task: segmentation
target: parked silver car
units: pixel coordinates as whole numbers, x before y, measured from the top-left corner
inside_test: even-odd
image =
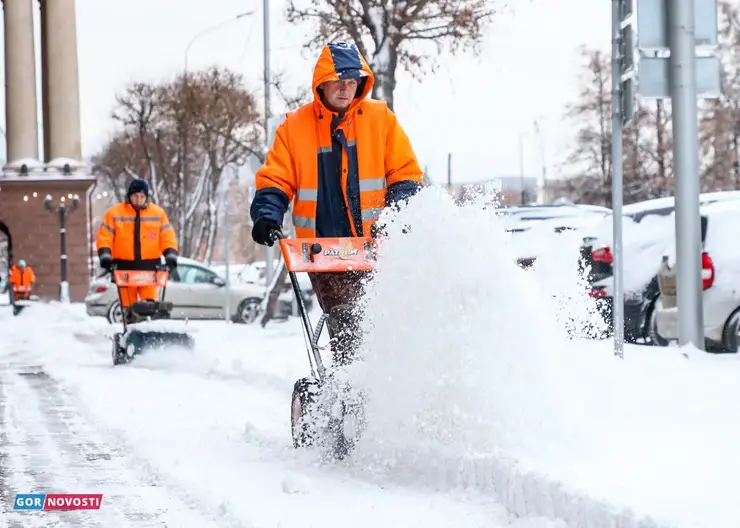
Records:
[[[198,320],[223,319],[226,296],[225,280],[200,262],[182,257],[178,259],[177,273],[171,277],[165,292],[165,300],[173,303],[172,319]],[[91,281],[88,294],[84,300],[88,315],[106,317],[110,323],[119,323],[122,317],[116,286],[111,281],[110,275]],[[264,286],[246,283],[232,282],[230,286],[230,317],[236,323],[251,323],[261,315],[260,307],[265,293]],[[291,313],[293,294],[289,288],[281,294],[277,318],[284,318]],[[304,301],[309,309],[312,303],[312,290],[304,288]]]

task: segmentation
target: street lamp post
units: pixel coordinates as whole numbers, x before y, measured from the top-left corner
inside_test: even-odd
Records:
[[[67,273],[67,249],[66,226],[67,216],[78,208],[79,204],[79,196],[75,194],[71,197],[71,203],[69,207],[65,201],[65,197],[61,197],[59,205],[55,208],[53,203],[53,199],[51,195],[46,196],[44,202],[45,207],[49,212],[57,214],[59,222],[60,232],[60,289],[59,298],[62,303],[70,303],[69,290],[69,285]]]
[[[265,157],[269,148],[271,107],[270,96],[270,79],[271,75],[270,66],[270,28],[269,5],[269,0],[263,0],[263,61],[264,93],[265,131]],[[266,278],[266,283],[269,293],[269,286],[272,282],[274,270],[274,248],[266,245],[265,250]]]
[[[231,301],[230,260],[230,216],[228,196],[230,186],[228,179],[225,183],[225,188],[223,192],[224,227],[224,250],[225,272],[225,278],[226,282],[225,287],[225,300],[224,313],[225,322],[230,322],[231,318]],[[234,169],[235,177],[239,178],[235,167]]]

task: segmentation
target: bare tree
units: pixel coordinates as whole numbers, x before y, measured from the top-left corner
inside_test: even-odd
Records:
[[[195,128],[195,141],[202,151],[204,156],[202,175],[202,184],[198,188],[204,195],[205,209],[197,236],[197,240],[205,242],[197,248],[196,258],[201,258],[207,262],[211,261],[214,242],[217,233],[221,199],[217,195],[228,192],[229,182],[227,177],[222,184],[222,176],[227,166],[242,166],[246,161],[248,156],[261,148],[261,119],[254,96],[243,88],[242,76],[226,70],[212,68],[197,75],[190,82],[191,97],[190,101],[191,121]]]
[[[566,115],[578,128],[575,145],[565,164],[581,172],[581,177],[571,179],[568,184],[570,198],[575,202],[590,203],[611,206],[612,154],[611,57],[600,51],[582,48],[583,68],[580,91],[575,102],[568,106]],[[624,200],[627,204],[669,194],[673,174],[670,165],[672,142],[670,135],[670,117],[662,102],[645,101],[635,104],[635,113],[629,125],[622,127]]]
[[[319,49],[329,41],[341,38],[353,40],[362,54],[368,61],[376,77],[372,97],[384,100],[393,108],[393,96],[396,83],[396,68],[400,64],[418,77],[430,66],[434,67],[434,58],[446,49],[453,53],[468,48],[478,51],[487,23],[494,13],[493,0],[306,0],[291,0],[287,12],[288,21],[309,21],[318,24],[316,36],[308,41],[307,47],[314,50]]]
[[[221,200],[216,197],[225,166],[243,164],[250,152],[263,152],[262,120],[257,110],[254,96],[244,86],[241,76],[224,69],[211,68],[204,71],[158,84],[134,83],[117,97],[113,118],[121,128],[97,156],[97,171],[120,192],[131,178],[144,177],[150,182],[152,198],[166,209],[178,232],[181,255],[210,259],[217,230]],[[187,141],[188,149],[182,148]]]
[[[740,12],[736,2],[720,2],[719,55],[723,66],[721,79],[722,85],[722,96],[718,99],[701,104],[700,125],[701,177],[701,187],[703,192],[733,189],[740,187]]]
[[[610,57],[602,52],[582,48],[580,52],[584,61],[580,92],[576,101],[567,107],[566,116],[579,127],[576,140],[576,147],[567,160],[567,164],[578,167],[585,177],[573,182],[574,201],[578,202],[602,204],[608,207],[611,203],[610,190],[612,163],[611,154],[611,90]]]

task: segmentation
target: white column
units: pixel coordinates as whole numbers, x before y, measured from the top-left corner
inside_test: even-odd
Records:
[[[5,132],[7,143],[7,164],[14,167],[14,162],[39,159],[35,48],[34,41],[33,10],[33,0],[3,0],[4,14],[5,76],[6,92],[5,96],[6,112],[6,121]]]
[[[75,0],[41,0],[42,34],[42,62],[44,81],[44,158],[47,163],[62,165],[69,160],[82,164],[79,90]]]

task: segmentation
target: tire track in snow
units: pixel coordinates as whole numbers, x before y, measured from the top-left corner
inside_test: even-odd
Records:
[[[10,478],[6,478],[8,496],[18,492],[87,492],[104,494],[101,510],[89,512],[12,512],[12,516],[25,526],[32,519],[41,522],[43,526],[180,526],[184,527],[229,526],[243,526],[239,522],[229,518],[222,512],[210,513],[195,500],[147,475],[142,476],[122,448],[113,448],[79,410],[73,398],[39,367],[19,369],[6,369],[2,379],[4,416],[11,419],[3,422],[3,431],[9,430],[8,440],[3,445],[4,460],[11,458],[15,460],[15,467],[5,464]],[[5,503],[11,513],[10,496]]]
[[[7,500],[5,504],[10,518],[24,526],[30,521],[41,526],[62,526],[66,524],[91,527],[96,525],[84,521],[82,512],[13,512],[12,500],[16,493],[39,493],[72,490],[56,489],[53,475],[60,471],[53,438],[40,421],[37,408],[33,399],[18,393],[18,387],[22,384],[4,368],[6,374],[0,380],[3,390],[3,398],[4,408],[2,426],[6,440],[3,446],[3,457],[6,470]]]

